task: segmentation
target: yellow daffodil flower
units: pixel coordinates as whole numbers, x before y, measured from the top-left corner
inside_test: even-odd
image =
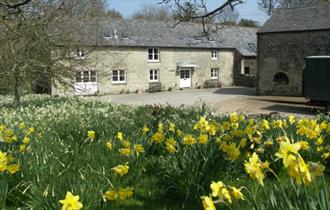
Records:
[[[79,203],[79,196],[74,196],[71,192],[67,192],[66,195],[65,199],[59,201],[62,205],[62,210],[78,210],[82,209],[83,205],[80,201]]]

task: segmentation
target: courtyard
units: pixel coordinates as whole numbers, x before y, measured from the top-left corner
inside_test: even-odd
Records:
[[[163,105],[180,106],[184,105],[189,106],[197,106],[205,104],[213,111],[216,113],[245,112],[251,115],[260,114],[267,114],[275,112],[286,115],[291,113],[298,116],[312,116],[318,113],[322,109],[319,107],[310,106],[305,98],[301,97],[257,96],[255,88],[239,87],[226,87],[224,88],[198,89],[187,89],[172,91],[135,94],[136,93],[113,95],[100,96],[95,99],[106,102],[110,102],[116,104],[135,105]]]

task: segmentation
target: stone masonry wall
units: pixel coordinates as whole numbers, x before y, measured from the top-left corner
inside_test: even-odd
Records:
[[[236,55],[235,62],[234,81],[236,86],[255,87],[256,85],[257,63],[257,59],[254,57],[244,57],[238,53]],[[244,67],[246,66],[250,67],[250,75],[245,75],[244,72]]]
[[[302,76],[305,63],[304,58],[308,56],[319,55],[330,55],[330,30],[325,30],[323,31],[295,32],[285,33],[280,33],[258,34],[258,73],[257,94],[262,95],[272,95],[295,96],[301,96],[302,92]],[[274,75],[279,72],[282,72],[287,75],[289,80],[288,84],[280,83],[273,82]]]
[[[230,50],[219,50],[219,55],[217,60],[211,60],[211,49],[192,49],[170,48],[160,48],[160,62],[148,62],[148,48],[103,48],[92,52],[87,58],[93,62],[87,62],[93,64],[92,69],[97,69],[98,94],[107,94],[131,92],[145,92],[149,87],[149,69],[159,69],[159,81],[165,89],[171,88],[178,89],[180,80],[180,73],[177,69],[177,63],[181,62],[195,64],[199,66],[192,71],[192,81],[191,88],[203,87],[204,82],[211,79],[211,68],[219,68],[219,82],[224,86],[229,86],[234,84],[233,72],[234,70],[234,58],[235,52]],[[112,70],[122,69],[127,71],[126,84],[112,84],[111,77]],[[74,95],[74,89],[64,91],[62,87],[53,87],[53,94],[64,95]]]

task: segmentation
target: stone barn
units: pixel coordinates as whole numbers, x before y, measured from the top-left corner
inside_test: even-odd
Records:
[[[302,78],[305,62],[304,58],[308,56],[323,55],[330,55],[330,4],[326,4],[319,6],[291,9],[284,9],[280,10],[271,17],[258,32],[258,70],[257,95],[263,95],[302,96]]]

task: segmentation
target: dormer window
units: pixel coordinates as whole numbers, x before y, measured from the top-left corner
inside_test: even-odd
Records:
[[[211,56],[212,60],[218,60],[218,50],[212,50],[211,52]]]
[[[151,62],[159,62],[159,49],[155,48],[151,48],[149,49],[148,50],[148,61]]]
[[[77,49],[77,55],[76,53],[77,58],[82,59],[86,58],[85,57],[85,51],[82,49]]]

